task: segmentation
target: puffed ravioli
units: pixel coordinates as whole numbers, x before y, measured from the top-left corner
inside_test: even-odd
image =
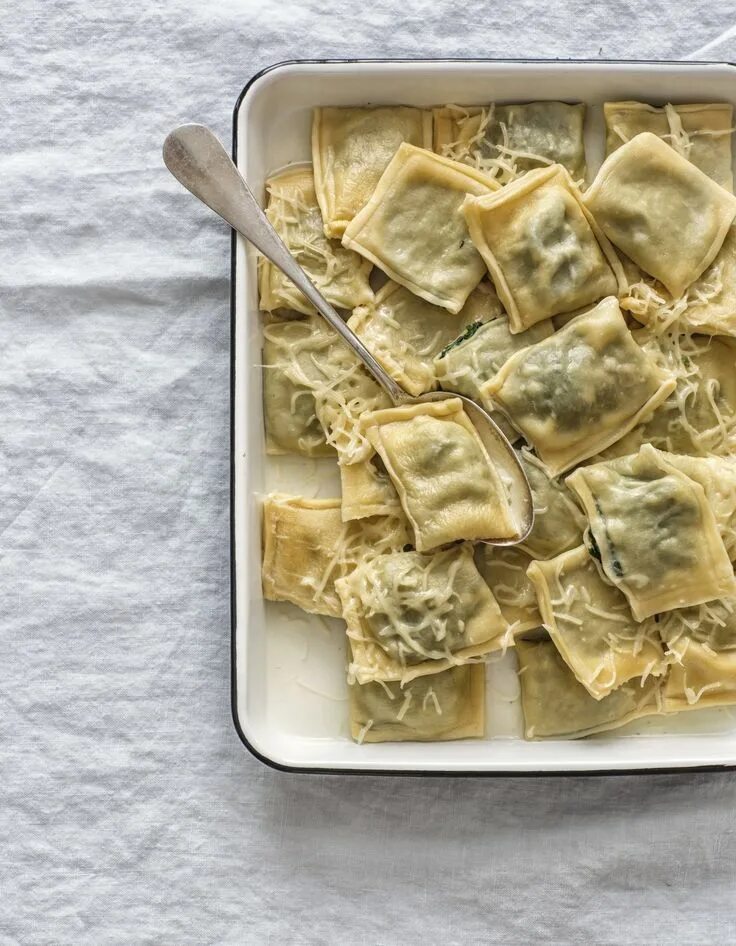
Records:
[[[584,197],[586,205],[609,240],[643,270],[658,279],[674,297],[679,297],[711,264],[721,248],[736,213],[736,198],[653,134],[645,132],[634,137],[607,158]]]
[[[384,170],[402,142],[425,148],[431,148],[432,132],[432,116],[430,111],[406,106],[346,108],[326,107],[313,109],[312,152],[317,199],[323,216],[325,233],[328,237],[341,238],[348,224],[370,198]]]
[[[496,296],[479,287],[471,293],[459,314],[453,315],[419,297],[404,287],[390,281],[378,291],[374,304],[356,308],[347,322],[389,374],[410,394],[418,395],[438,387],[432,359],[469,324],[488,318],[495,309]]]
[[[625,598],[618,589],[602,578],[587,549],[582,545],[548,561],[535,561],[529,567],[528,576],[535,586],[543,622],[553,642],[577,679],[596,700],[602,699],[612,691],[633,678],[662,674],[665,669],[664,653],[654,620],[642,623],[635,620]]]
[[[660,623],[659,631],[669,650],[671,663],[664,691],[664,708],[667,713],[713,706],[733,705],[736,701],[736,598],[729,598],[681,611],[668,612]]]
[[[434,110],[434,150],[443,155],[468,164],[495,176],[504,183],[532,169],[557,163],[563,165],[575,180],[584,179],[586,172],[584,141],[585,105],[550,101],[500,105],[493,103],[486,107],[465,107],[450,105]]]
[[[607,578],[626,595],[635,618],[640,621],[659,612],[685,607],[736,594],[736,580],[713,510],[701,485],[678,469],[650,445],[644,445],[638,454],[577,469],[565,481],[579,497],[588,518],[595,553]]]
[[[580,193],[563,166],[534,170],[496,193],[479,197],[467,197],[463,207],[471,238],[484,260],[502,302],[508,314],[511,332],[520,332],[534,324],[557,314],[579,309],[600,299],[624,291],[626,284],[623,270],[615,252],[582,201]]]
[[[402,687],[397,683],[380,683],[352,684],[349,689],[350,707],[350,725],[352,738],[359,743],[398,741],[441,741],[483,737],[485,733],[485,667],[477,664],[452,667],[440,673],[418,678]]]
[[[634,341],[615,298],[606,298],[590,311],[578,315],[550,337],[517,353],[508,360],[494,378],[481,387],[481,391],[501,409],[534,447],[552,476],[556,476],[614,443],[646,417],[674,390],[675,382]]]
[[[493,595],[474,564],[472,549],[467,545],[428,555],[408,552],[380,555],[362,563],[344,579],[339,579],[335,586],[341,600],[352,656],[348,669],[349,679],[361,684],[374,681],[410,681],[416,677],[437,673],[452,666],[470,662],[503,647],[508,626]]]
[[[460,399],[451,399],[391,408],[366,414],[361,420],[361,429],[381,458],[397,490],[404,510],[413,530],[417,551],[426,551],[460,540],[476,540],[490,538],[513,538],[517,533],[506,489],[475,428],[465,413]]]
[[[341,499],[314,499],[273,493],[263,501],[263,541],[262,584],[265,599],[276,601],[288,601],[308,612],[336,617],[342,617],[342,608],[335,586],[335,580],[346,575],[360,562],[371,556],[404,548],[411,541],[403,518],[381,516],[349,523],[341,522]]]
[[[560,738],[579,738],[621,727],[630,721],[661,712],[660,681],[654,676],[642,681],[635,679],[622,685],[600,700],[595,699],[575,677],[550,639],[529,641],[517,640],[516,649],[520,667],[519,676],[526,739]]]
[[[347,226],[342,241],[344,246],[359,253],[379,267],[392,279],[428,301],[453,313],[459,313],[471,291],[481,282],[484,271],[483,261],[470,240],[461,207],[466,195],[481,196],[501,187],[479,171],[403,142],[389,163],[369,201]]]
[[[664,140],[676,151],[727,190],[733,191],[731,135],[733,131],[733,107],[726,103],[690,104],[668,104],[661,107],[634,101],[604,102],[604,115],[606,126],[606,153],[610,154],[641,132],[649,132]]]
[[[266,215],[291,253],[328,302],[337,307],[350,309],[373,300],[373,292],[368,281],[372,264],[334,241],[328,240],[324,235],[322,217],[317,203],[311,166],[296,165],[274,175],[265,182],[269,199]],[[304,296],[282,272],[263,256],[259,261],[260,308],[266,311],[282,309],[292,310],[307,314],[315,311]]]

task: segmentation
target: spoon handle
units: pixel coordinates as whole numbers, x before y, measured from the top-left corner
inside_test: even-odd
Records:
[[[410,399],[408,395],[384,369],[331,305],[327,302],[302,269],[274,229],[220,141],[206,125],[186,124],[175,129],[167,137],[163,146],[163,159],[168,169],[187,189],[218,214],[287,276],[355,353],[376,381],[397,405]]]

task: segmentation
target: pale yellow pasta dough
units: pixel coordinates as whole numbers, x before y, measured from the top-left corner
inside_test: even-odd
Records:
[[[408,681],[420,676],[437,673],[452,666],[467,663],[501,649],[508,626],[490,590],[474,565],[472,549],[467,545],[427,555],[407,552],[376,556],[360,565],[347,578],[336,581],[336,588],[341,600],[352,657],[349,667],[349,678],[361,684],[373,681]]]
[[[660,281],[674,297],[680,296],[711,264],[720,250],[736,213],[736,198],[653,134],[645,132],[634,137],[607,158],[584,197],[586,205],[609,240],[642,269]]]
[[[640,621],[659,612],[691,606],[730,595],[736,595],[736,582],[727,550],[721,537],[715,515],[702,486],[673,465],[668,457],[645,444],[637,454],[578,469],[565,480],[579,497],[588,518],[595,552],[608,579],[626,595],[635,618]]]
[[[317,315],[301,319],[271,319],[266,321],[263,330],[263,403],[267,453],[271,455],[295,453],[310,457],[335,455],[334,447],[327,443],[324,430],[317,416],[314,391],[325,377],[318,364],[324,360],[333,341],[317,322]]]
[[[512,354],[551,335],[553,331],[551,320],[541,321],[523,333],[511,334],[507,316],[503,314],[499,304],[499,312],[487,321],[473,321],[464,333],[447,346],[434,360],[434,373],[442,389],[464,395],[476,401],[487,410],[509,440],[516,441],[520,435],[502,414],[494,410],[491,400],[483,396],[481,388],[484,383],[492,378]]]
[[[343,464],[339,467],[341,483],[342,503],[342,520],[347,521],[378,515],[393,515],[403,517],[404,515],[398,494],[380,458],[375,454],[364,460],[350,464]]]
[[[662,460],[679,470],[702,487],[707,501],[714,515],[717,526],[727,552],[732,562],[736,561],[736,455],[732,454],[724,457],[697,457],[673,454],[657,451]],[[647,449],[652,450],[651,444]]]
[[[478,197],[468,197],[463,206],[471,238],[484,260],[502,302],[508,314],[511,332],[520,332],[534,324],[557,314],[572,311],[624,290],[626,284],[622,268],[614,251],[583,203],[580,193],[562,166],[554,166],[533,171],[496,193]]]
[[[728,598],[681,611],[668,612],[659,625],[659,631],[669,650],[671,662],[664,691],[664,709],[669,712],[736,704],[736,598]]]
[[[585,105],[550,101],[500,105],[493,103],[486,107],[449,105],[434,110],[434,151],[482,170],[504,183],[515,179],[529,170],[557,163],[563,165],[575,180],[583,180],[586,173],[584,141]]]
[[[544,466],[535,455],[527,450],[522,450],[519,455],[531,489],[534,509],[534,523],[531,533],[519,546],[537,559],[548,559],[581,543],[586,520],[573,495],[564,483],[550,477]]]
[[[409,394],[418,395],[437,387],[433,361],[435,356],[463,331],[469,323],[475,323],[493,310],[494,296],[479,288],[473,291],[460,312],[456,316],[430,303],[396,283],[388,282],[377,294],[373,304],[356,308],[348,323],[386,370]]]
[[[635,342],[624,320],[615,298],[607,298],[589,311],[578,316],[550,337],[513,355],[493,378],[482,386],[481,391],[501,409],[532,445],[552,476],[556,476],[614,443],[646,417],[674,390],[675,382]]]
[[[262,581],[264,597],[269,600],[292,602],[308,612],[336,617],[342,617],[342,607],[335,588],[335,581],[351,572],[358,563],[381,553],[401,550],[410,540],[403,518],[381,516],[349,523],[342,523],[340,499],[314,499],[273,493],[265,499],[263,506],[263,548]]]
[[[601,576],[587,549],[581,546],[548,561],[532,562],[527,575],[535,586],[543,622],[553,642],[577,679],[597,701],[633,678],[662,674],[665,669],[664,653],[654,620],[641,623],[635,620],[623,594]]]
[[[391,278],[424,299],[453,313],[461,310],[468,296],[481,280],[485,269],[483,261],[470,240],[461,207],[466,195],[484,195],[500,187],[497,183],[474,169],[405,143],[398,148],[369,201],[347,226],[342,241],[344,246],[357,252],[375,264]]]
[[[468,738],[481,738],[485,732],[485,668],[481,665],[464,665],[451,668],[431,676],[420,677],[402,686],[397,683],[381,683],[351,684],[350,689],[350,723],[352,739],[360,743],[411,741],[443,741]]]
[[[657,408],[649,419],[640,424],[605,452],[605,458],[620,456],[635,452],[644,443],[650,443],[659,449],[670,452],[702,456],[713,454],[724,455],[736,452],[736,339],[716,336],[684,335],[669,329],[661,335],[647,338],[645,333],[634,333],[635,339],[658,364],[675,378],[676,387],[667,399]]]
[[[373,295],[369,282],[370,262],[324,236],[322,219],[316,197],[311,166],[299,165],[285,169],[267,180],[266,187],[269,199],[266,214],[271,223],[294,257],[328,302],[337,307],[349,309],[372,301]],[[314,312],[314,308],[288,278],[266,258],[260,257],[259,262],[260,305],[263,310],[270,311],[285,309],[306,313]]]
[[[414,532],[414,544],[419,551],[427,551],[455,541],[514,537],[516,530],[505,486],[459,399],[452,399],[393,408],[364,415],[360,423],[363,432],[382,460],[397,490],[404,510]]]
[[[518,640],[516,647],[520,668],[519,676],[526,739],[560,738],[578,738],[618,728],[634,720],[661,712],[660,681],[653,676],[642,682],[635,679],[624,684],[600,700],[596,700],[575,677],[552,642],[548,639],[536,641]]]
[[[384,170],[403,141],[424,148],[431,148],[432,130],[432,116],[430,111],[404,106],[381,106],[377,107],[342,108],[328,107],[313,109],[312,152],[316,192],[327,236],[341,238],[348,224],[371,196]]]
[[[639,133],[650,132],[663,140],[725,189],[733,192],[732,154],[731,141],[733,127],[733,107],[726,103],[690,104],[670,104],[660,107],[634,101],[604,103],[604,114],[606,125],[606,153],[610,154]]]
[[[476,547],[476,561],[478,569],[490,588],[510,629],[510,636],[541,626],[542,621],[538,608],[536,590],[527,575],[527,570],[532,560],[527,553],[514,546],[506,547],[496,547],[483,544]]]

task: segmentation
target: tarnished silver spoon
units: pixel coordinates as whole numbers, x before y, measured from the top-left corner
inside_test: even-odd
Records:
[[[415,397],[408,394],[384,369],[336,311],[323,297],[297,262],[272,226],[220,141],[205,125],[187,124],[177,128],[168,135],[163,145],[163,158],[168,169],[184,186],[251,243],[289,278],[357,356],[396,406],[454,398],[459,398],[506,486],[517,533],[513,538],[489,537],[481,541],[491,545],[508,546],[524,541],[532,529],[534,518],[531,490],[522,466],[512,446],[485,410],[465,396],[447,392],[431,392]]]

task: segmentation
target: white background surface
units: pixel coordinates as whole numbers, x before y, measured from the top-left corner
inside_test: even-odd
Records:
[[[132,1],[9,0],[4,9],[0,70],[3,132],[0,147],[0,565],[0,641],[0,944],[181,944],[728,943],[735,942],[736,774],[575,779],[469,780],[309,777],[273,773],[248,755],[233,732],[229,709],[228,453],[228,232],[166,175],[159,156],[164,133],[181,120],[204,120],[229,140],[231,107],[246,79],[265,65],[286,58],[332,56],[560,56],[736,59],[736,8],[723,0],[620,2],[496,0],[492,3],[407,0]]]

